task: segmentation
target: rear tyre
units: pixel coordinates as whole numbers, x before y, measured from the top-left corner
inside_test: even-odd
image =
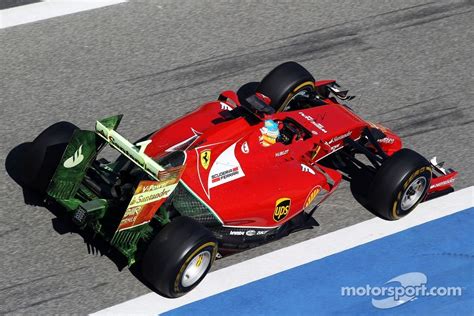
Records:
[[[432,175],[431,164],[424,157],[412,150],[408,149],[401,149],[386,160],[376,173],[369,188],[365,206],[376,215],[387,220],[397,220],[409,214],[425,197],[429,188]]]
[[[78,127],[71,123],[63,121],[54,124],[46,129],[32,142],[24,161],[25,173],[23,180],[26,186],[41,194],[44,194],[71,138],[74,132]]]
[[[287,110],[288,106],[295,97],[299,94],[306,93],[315,89],[314,84],[315,80],[311,74],[302,66],[295,62],[287,62],[278,66],[265,76],[257,88],[257,92],[258,92],[272,99],[270,105],[278,112]]]
[[[173,298],[180,297],[193,289],[204,279],[211,267],[217,253],[217,241],[211,232],[194,220],[188,217],[180,216],[175,219],[164,227],[155,237],[146,250],[141,262],[141,268],[142,276],[149,285],[160,294],[166,297]]]

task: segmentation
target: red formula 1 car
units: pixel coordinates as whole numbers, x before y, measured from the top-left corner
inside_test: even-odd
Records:
[[[49,128],[36,138],[31,148],[33,159],[28,163],[29,185],[39,191],[46,192],[46,199],[60,204],[66,208],[79,227],[91,229],[102,236],[129,259],[129,264],[139,263],[145,280],[160,293],[169,297],[180,296],[195,287],[206,275],[216,255],[239,251],[278,239],[295,231],[311,228],[319,224],[312,216],[317,207],[335,191],[342,179],[349,181],[353,195],[369,211],[385,220],[396,220],[410,213],[423,200],[451,192],[457,172],[444,168],[434,160],[430,162],[413,150],[403,148],[400,138],[386,127],[361,119],[343,102],[352,98],[334,80],[316,81],[308,71],[295,62],[287,62],[275,68],[260,82],[246,84],[236,92],[226,90],[214,101],[207,103],[133,144],[115,131],[122,116],[116,116],[97,122],[95,131],[80,130],[70,123],[60,122]],[[121,152],[121,156],[113,162],[97,158],[98,152],[108,143]]]

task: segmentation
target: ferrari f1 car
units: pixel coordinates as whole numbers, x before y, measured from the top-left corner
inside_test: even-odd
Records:
[[[129,265],[137,265],[146,283],[163,296],[178,297],[190,291],[205,277],[216,257],[267,243],[299,230],[311,228],[318,225],[312,215],[321,203],[333,193],[343,179],[349,181],[354,198],[376,216],[386,220],[398,220],[413,211],[420,202],[453,191],[452,185],[457,175],[456,171],[444,168],[434,160],[429,161],[415,151],[403,148],[399,137],[384,126],[363,120],[345,103],[352,98],[333,80],[316,81],[306,69],[292,61],[277,66],[259,82],[247,83],[236,92],[224,90],[216,100],[202,105],[193,111],[134,143],[129,141],[116,130],[123,116],[113,116],[96,122],[94,131],[82,130],[67,122],[59,122],[46,129],[33,141],[25,168],[29,177],[28,185],[45,196],[46,201],[60,204],[71,216],[74,223],[101,236],[127,258]],[[107,144],[121,153],[113,162],[97,156]]]

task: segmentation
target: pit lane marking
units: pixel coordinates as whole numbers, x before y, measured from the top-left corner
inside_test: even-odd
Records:
[[[442,197],[425,202],[419,205],[414,213],[397,221],[385,221],[377,217],[309,240],[260,256],[239,263],[216,271],[209,274],[198,287],[183,297],[172,299],[162,297],[155,293],[149,293],[125,302],[97,312],[90,315],[156,315],[205,298],[270,276],[337,253],[383,238],[408,229],[464,210],[474,206],[474,185]]]
[[[15,6],[7,9],[0,10],[0,29],[11,27],[24,24],[71,14],[94,9],[126,2],[128,0],[47,0],[43,1],[24,5]]]

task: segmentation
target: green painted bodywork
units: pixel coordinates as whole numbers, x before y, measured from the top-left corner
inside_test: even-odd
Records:
[[[91,172],[112,183],[116,180],[121,167],[116,162],[106,163],[93,163],[101,150],[109,143],[121,152],[123,151],[113,143],[113,139],[106,138],[102,133],[84,130],[76,130],[73,135],[53,176],[47,190],[47,196],[64,207],[81,229],[89,229],[101,236],[126,257],[130,267],[136,260],[140,241],[146,241],[154,235],[154,227],[147,223],[125,230],[117,231],[118,225],[125,211],[126,205],[117,202],[116,198],[105,198],[91,188],[91,183],[85,180],[87,173]],[[111,131],[115,130],[121,121],[122,115],[118,115],[101,120],[97,124]],[[168,214],[163,206],[155,214],[154,221],[160,225],[166,225],[169,221]],[[78,162],[72,167],[64,162],[72,157]],[[130,147],[126,150],[139,152],[138,148]],[[141,161],[133,161],[143,169],[140,165]],[[126,141],[126,146],[135,146]],[[154,163],[154,168],[159,168],[158,164]],[[76,218],[84,218],[81,222]]]

